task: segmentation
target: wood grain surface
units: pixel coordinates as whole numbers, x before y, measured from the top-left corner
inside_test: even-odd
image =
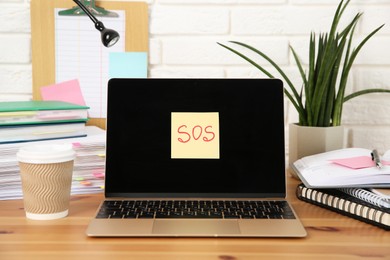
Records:
[[[103,198],[103,194],[82,195],[72,196],[69,216],[62,219],[47,221],[26,220],[22,200],[6,201],[0,201],[0,259],[69,259],[73,260],[82,259],[156,259],[160,260],[171,259],[212,259],[219,260],[258,259],[301,259],[331,260],[340,259],[390,259],[390,233],[379,228],[338,214],[298,200],[295,195],[295,188],[300,182],[288,176],[288,198],[308,231],[308,236],[304,238],[161,238],[90,238],[85,235],[86,228],[90,220],[94,215],[100,202]]]

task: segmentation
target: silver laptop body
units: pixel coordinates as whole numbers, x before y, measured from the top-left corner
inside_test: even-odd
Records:
[[[276,79],[111,79],[108,84],[107,133],[105,199],[87,228],[86,235],[94,237],[304,237],[307,233],[286,199],[286,182],[285,167],[283,83]],[[264,210],[262,205],[273,205]]]

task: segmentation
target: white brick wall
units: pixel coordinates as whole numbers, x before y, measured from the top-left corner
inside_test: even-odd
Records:
[[[296,84],[300,84],[300,77],[288,47],[290,43],[295,48],[303,61],[307,60],[307,52],[308,36],[311,31],[327,31],[339,0],[147,0],[150,10],[150,32],[149,77],[265,77],[238,57],[217,45],[217,42],[226,42],[232,40],[243,41],[261,49],[281,65]],[[31,44],[29,6],[31,0],[0,0],[0,100],[31,99]],[[385,27],[369,41],[358,56],[349,81],[348,91],[374,87],[390,88],[390,0],[352,0],[343,18],[342,25],[351,19],[357,11],[365,12],[357,28],[356,43],[375,28],[384,23]],[[348,128],[347,146],[376,147],[382,152],[390,148],[390,95],[373,95],[360,97],[345,104],[342,123]],[[286,124],[296,121],[297,115],[286,101]],[[264,61],[259,62],[268,66]]]

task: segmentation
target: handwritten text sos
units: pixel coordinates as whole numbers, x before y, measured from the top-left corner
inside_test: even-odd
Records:
[[[177,132],[180,136],[177,140],[182,143],[186,143],[192,140],[196,141],[200,139],[202,136],[201,140],[205,142],[211,142],[215,137],[215,133],[214,133],[211,125],[208,125],[204,127],[197,125],[193,126],[192,129],[186,125],[182,125],[178,127]]]

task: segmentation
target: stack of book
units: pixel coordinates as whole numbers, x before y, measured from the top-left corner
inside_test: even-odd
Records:
[[[27,144],[23,142],[17,142],[0,145],[0,200],[19,199],[23,198],[18,162],[16,156],[17,151],[23,146],[32,144],[59,143],[71,143],[76,153],[76,158],[74,162],[73,179],[71,190],[71,194],[96,193],[103,192],[104,187],[105,167],[105,157],[106,135],[104,130],[94,126],[86,126],[85,131],[86,137],[76,137],[61,139],[50,140],[30,142]]]
[[[352,218],[377,226],[390,231],[390,151],[386,152],[380,159],[383,166],[378,167],[371,155],[372,151],[367,149],[359,148],[347,148],[305,157],[293,163],[292,168],[303,182],[298,185],[296,192],[298,199],[333,211]]]
[[[49,140],[61,138],[70,138],[86,136],[85,129],[86,122],[88,119],[88,111],[89,107],[60,101],[17,101],[15,102],[0,102],[0,144],[22,142],[45,140]]]

